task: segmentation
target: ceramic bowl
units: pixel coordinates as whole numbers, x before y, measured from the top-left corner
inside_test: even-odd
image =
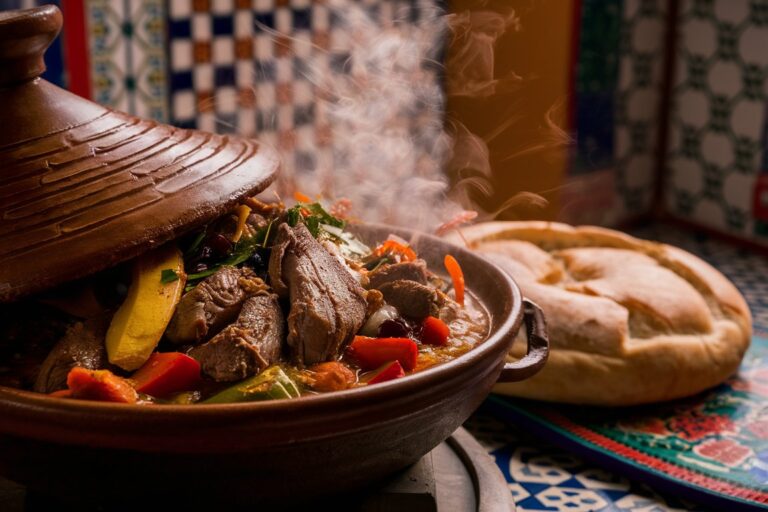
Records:
[[[464,270],[468,290],[480,303],[490,318],[490,334],[484,342],[457,359],[401,379],[372,386],[291,400],[237,404],[182,406],[139,406],[59,399],[0,386],[0,473],[35,490],[62,498],[116,504],[146,504],[153,497],[175,497],[177,503],[210,504],[248,504],[295,502],[365,487],[417,461],[455,431],[481,403],[496,382],[527,378],[543,365],[549,350],[540,309],[523,299],[518,288],[508,275],[480,256],[434,237],[385,226],[360,226],[355,229],[365,241],[383,240],[392,232],[408,240],[431,269],[441,269],[445,253],[454,254]],[[505,365],[505,357],[524,322],[528,331],[529,353],[520,362]]]

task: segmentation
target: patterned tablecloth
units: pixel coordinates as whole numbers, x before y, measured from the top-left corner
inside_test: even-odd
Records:
[[[627,465],[613,464],[598,449],[584,450],[584,436],[594,439],[597,431],[604,446],[617,441],[658,457],[659,462],[681,456],[689,468],[705,468],[704,473],[725,475],[740,488],[747,488],[756,499],[768,491],[768,444],[768,420],[765,433],[761,429],[768,388],[758,389],[753,385],[768,375],[768,258],[701,235],[662,225],[656,225],[635,231],[636,236],[664,241],[685,248],[711,263],[732,280],[746,297],[752,311],[755,332],[763,337],[754,340],[739,377],[709,393],[688,402],[682,401],[654,409],[637,410],[632,420],[644,424],[627,427],[625,413],[614,419],[608,411],[598,418],[582,414],[574,409],[492,397],[465,425],[495,458],[506,478],[520,510],[541,510],[578,512],[619,510],[624,511],[701,510],[713,508],[731,510],[735,507],[712,501],[686,501],[678,496],[690,497],[685,488],[675,489],[674,480],[654,480],[654,475]],[[721,494],[732,495],[739,490],[718,484]],[[714,480],[700,480],[705,489],[712,488]],[[562,447],[568,446],[587,456],[582,457]],[[752,387],[744,389],[745,380],[751,380]],[[658,435],[654,428],[663,430],[667,437]],[[542,421],[547,422],[547,428],[535,427]],[[544,437],[555,440],[556,444],[545,441]],[[607,470],[605,463],[619,471]],[[584,435],[572,435],[580,430]],[[558,423],[560,428],[549,426]]]

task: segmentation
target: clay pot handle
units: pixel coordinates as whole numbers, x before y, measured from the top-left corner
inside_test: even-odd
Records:
[[[527,334],[527,353],[523,358],[515,362],[509,362],[505,364],[497,382],[513,382],[526,379],[537,373],[547,361],[549,353],[549,342],[545,318],[540,307],[528,299],[523,299],[524,320]]]
[[[43,58],[45,51],[58,34],[62,26],[62,15],[59,9],[54,5],[46,5],[29,9],[4,11],[0,12],[0,87],[6,87],[32,80],[44,72],[46,68]]]

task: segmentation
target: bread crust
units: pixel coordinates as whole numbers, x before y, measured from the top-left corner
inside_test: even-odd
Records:
[[[550,329],[551,351],[548,363],[541,372],[526,381],[496,385],[495,392],[513,396],[568,403],[612,406],[641,404],[669,400],[692,395],[719,384],[736,372],[751,340],[751,316],[744,297],[724,275],[698,257],[674,246],[642,240],[614,230],[590,226],[575,227],[560,223],[536,221],[518,222],[488,222],[467,227],[446,236],[449,240],[460,245],[467,245],[485,255],[513,276],[526,296],[537,302],[543,308]],[[524,343],[516,343],[509,360],[518,359],[524,350]]]

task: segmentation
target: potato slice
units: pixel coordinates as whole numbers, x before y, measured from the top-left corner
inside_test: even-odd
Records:
[[[184,290],[186,279],[183,269],[183,259],[179,250],[173,245],[167,245],[137,257],[133,264],[132,281],[126,299],[113,317],[106,336],[106,346],[109,362],[126,370],[135,370],[145,363],[159,342],[171,318]],[[168,283],[162,283],[161,274],[164,269],[170,269],[176,272],[180,279]]]

